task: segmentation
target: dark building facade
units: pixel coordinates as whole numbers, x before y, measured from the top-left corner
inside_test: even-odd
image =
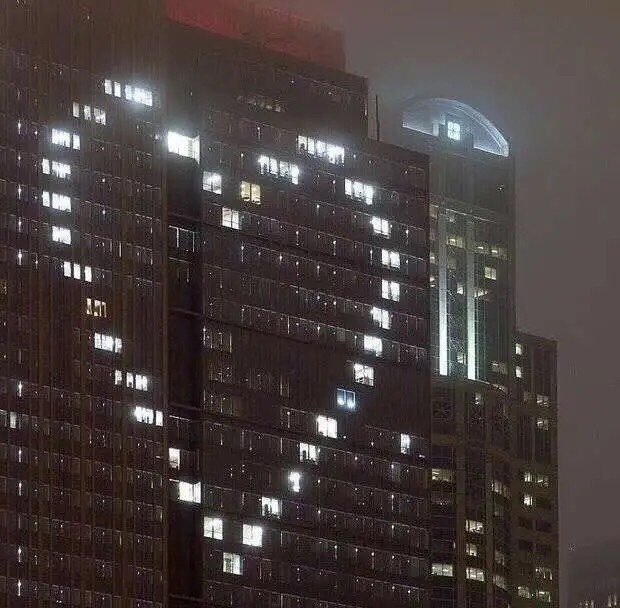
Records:
[[[558,412],[557,389],[557,346],[554,341],[520,332],[516,336],[515,349],[516,402],[515,463],[513,470],[513,511],[514,525],[513,548],[513,578],[515,589],[513,605],[525,607],[543,603],[559,607],[558,502],[558,451],[557,446]]]
[[[428,168],[426,156],[366,139],[366,81],[332,68],[311,64],[171,21],[160,2],[34,0],[0,5],[0,392],[4,395],[0,409],[0,606],[80,606],[91,608],[182,606],[258,606],[286,608],[426,606],[429,565],[429,436]]]

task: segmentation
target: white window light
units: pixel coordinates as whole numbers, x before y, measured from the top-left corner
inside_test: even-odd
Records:
[[[198,163],[200,163],[200,135],[193,138],[171,131],[169,131],[167,137],[168,153],[175,154],[184,157],[193,159]]]
[[[262,526],[258,525],[243,524],[242,535],[242,540],[243,544],[250,546],[257,547],[262,547],[262,540],[263,530]]]
[[[141,423],[148,424],[159,426],[163,426],[163,413],[158,410],[154,410],[140,406],[137,406],[134,410],[134,415],[137,421]]]
[[[239,211],[231,209],[226,207],[222,207],[222,226],[238,230],[240,229],[240,216]]]
[[[461,139],[461,127],[460,123],[453,121],[447,121],[447,134],[448,138],[458,141]]]
[[[493,267],[486,266],[484,272],[486,280],[487,279],[492,280],[496,280],[497,278],[497,269]]]
[[[240,187],[240,191],[241,199],[245,202],[251,202],[255,204],[260,204],[261,200],[261,189],[260,185],[244,181],[242,181]]]
[[[77,102],[73,102],[73,116],[76,118],[82,118],[87,121],[93,121],[97,124],[106,125],[106,112],[100,108],[96,107],[92,107],[89,105],[81,105]]]
[[[282,161],[272,157],[261,156],[258,161],[260,169],[262,174],[270,174],[287,180],[296,185],[299,184],[300,171],[298,166],[292,163],[286,161]]]
[[[191,502],[197,504],[201,504],[201,482],[195,482],[195,483],[179,481],[178,487],[179,489],[179,500],[186,502]]]
[[[146,375],[136,373],[135,376],[135,389],[137,390],[144,391],[148,391],[148,379]]]
[[[169,464],[170,468],[176,470],[180,469],[181,461],[181,456],[180,449],[176,448],[169,448]]]
[[[493,577],[493,581],[496,586],[500,588],[505,590],[507,589],[507,585],[506,578],[503,576],[499,574],[494,574]]]
[[[400,450],[402,454],[411,454],[411,436],[407,434],[400,434]]]
[[[467,532],[482,534],[484,533],[484,526],[483,522],[476,520],[466,520],[465,528]]]
[[[84,266],[84,280],[89,283],[92,282],[92,268],[89,266]],[[79,269],[79,264],[78,267]]]
[[[42,168],[42,172],[46,175],[50,175],[51,171],[51,164],[49,159],[45,158],[43,158],[41,162]]]
[[[449,469],[432,468],[431,473],[431,477],[432,481],[435,481],[451,483],[454,482],[454,471]]]
[[[356,392],[342,388],[337,388],[337,404],[339,407],[343,407],[350,410],[356,410]]]
[[[120,82],[113,81],[107,78],[104,82],[104,92],[108,95],[112,95],[120,98],[122,95],[122,87]]]
[[[367,352],[371,352],[378,356],[382,354],[382,339],[377,337],[368,335],[364,335],[363,344],[364,350]]]
[[[223,564],[222,568],[224,573],[228,574],[237,575],[242,575],[242,568],[241,555],[231,553],[223,552]]]
[[[388,238],[390,237],[391,231],[390,224],[388,220],[379,217],[373,216],[371,219],[371,223],[373,230],[374,234]]]
[[[301,481],[301,473],[296,471],[289,472],[288,478],[289,488],[292,492],[296,493],[300,493]]]
[[[51,174],[55,177],[62,179],[69,179],[71,176],[71,167],[69,164],[63,163],[56,161],[52,161],[51,166]]]
[[[470,543],[466,543],[466,554],[469,556],[473,557],[477,557],[478,555],[478,547],[476,544]]]
[[[383,299],[395,301],[400,301],[400,285],[398,282],[382,279],[382,287],[381,294]]]
[[[125,87],[125,99],[143,105],[151,107],[153,106],[153,96],[152,91],[144,88],[126,84]]]
[[[69,196],[63,195],[56,193],[51,193],[48,191],[42,191],[41,195],[42,205],[45,207],[50,207],[56,210],[71,212],[71,199]]]
[[[106,302],[95,299],[87,298],[86,301],[86,315],[93,316],[99,318],[107,318],[107,306]]]
[[[354,381],[358,383],[363,384],[370,386],[374,386],[374,368],[370,366],[363,364],[359,363],[355,363],[353,367],[354,375]]]
[[[320,435],[331,438],[337,438],[337,423],[336,419],[328,417],[322,415],[318,415],[316,419],[316,425],[317,433]]]
[[[436,576],[453,577],[453,565],[445,563],[433,563],[431,571],[432,575]]]
[[[494,552],[495,562],[500,565],[505,566],[506,564],[506,555],[501,551],[496,549]]]
[[[523,370],[521,366],[515,366],[515,376],[520,379],[523,377]]]
[[[481,581],[479,582],[484,582],[485,578],[485,573],[483,569],[472,567],[466,567],[466,578],[470,580]]]
[[[75,150],[80,150],[81,145],[80,142],[80,138],[79,134],[73,134],[69,132],[53,128],[52,131],[52,144],[57,145],[68,148],[72,148]]]
[[[76,102],[73,102],[72,107],[73,112],[73,116],[76,118],[80,118],[81,114],[80,109],[80,104]]]
[[[343,147],[317,140],[313,138],[300,135],[297,140],[298,152],[326,160],[330,163],[336,165],[344,165],[345,151]]]
[[[134,388],[134,374],[130,372],[127,372],[126,377],[126,384],[127,388]]]
[[[373,321],[383,329],[390,329],[391,325],[391,316],[389,311],[387,310],[376,307],[373,307],[370,314]]]
[[[517,589],[518,593],[518,596],[523,598],[530,599],[531,599],[532,595],[530,588],[526,586],[519,585]]]
[[[300,462],[305,462],[309,461],[317,463],[318,457],[319,449],[315,445],[301,442],[299,445],[299,454]]]
[[[209,172],[205,171],[203,174],[203,190],[217,194],[222,194],[222,175],[218,173],[214,172]]]
[[[533,495],[529,494],[524,494],[523,497],[523,505],[527,507],[532,507],[534,503]]]
[[[515,354],[520,356],[523,355],[523,346],[522,344],[517,342],[516,344],[515,342]]]
[[[115,338],[112,336],[99,333],[94,333],[94,344],[95,348],[99,350],[103,350],[109,352],[121,353],[122,349],[122,340],[118,338]]]
[[[70,245],[71,243],[71,230],[67,228],[55,226],[52,226],[52,241],[63,244]]]
[[[270,516],[274,517],[279,518],[281,513],[281,501],[276,498],[265,497],[263,496],[261,500],[261,511],[264,516]]]
[[[395,251],[390,251],[382,248],[382,258],[381,256],[382,265],[389,268],[400,268],[400,254]]]
[[[217,540],[223,540],[223,519],[219,517],[215,517],[205,516],[204,519],[203,530],[203,534],[205,538],[211,538]]]
[[[115,370],[114,377],[114,382],[115,386],[121,386],[122,384],[123,376],[123,372],[120,370]]]
[[[351,198],[364,202],[368,205],[372,205],[375,191],[374,187],[364,183],[346,178],[345,181],[345,195]]]

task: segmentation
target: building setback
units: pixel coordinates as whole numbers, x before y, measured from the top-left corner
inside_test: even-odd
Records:
[[[428,164],[426,156],[366,139],[366,81],[331,67],[310,63],[170,20],[171,7],[154,0],[116,1],[37,0],[5,3],[0,9],[0,348],[0,390],[4,395],[0,419],[0,530],[4,545],[0,570],[1,606],[67,605],[98,608],[178,606],[387,607],[426,605],[429,556],[428,460],[429,440]]]

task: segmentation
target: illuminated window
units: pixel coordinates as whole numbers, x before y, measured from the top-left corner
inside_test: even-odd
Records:
[[[52,240],[55,242],[64,244],[69,245],[71,244],[71,230],[67,228],[55,226],[52,226]]]
[[[136,373],[135,376],[135,388],[136,390],[147,391],[148,389],[148,379],[146,375]]]
[[[290,490],[295,493],[300,493],[301,473],[294,471],[289,473],[288,480]]]
[[[382,248],[382,256],[381,260],[383,266],[390,268],[400,268],[400,257],[399,253],[395,251],[390,251]]]
[[[382,279],[382,289],[381,294],[383,299],[395,301],[400,301],[400,285],[398,282]]]
[[[411,454],[411,436],[407,434],[400,434],[400,450],[402,454]]]
[[[550,480],[548,475],[542,474],[537,474],[536,477],[536,484],[546,488],[550,487],[549,486],[549,482]]]
[[[348,390],[341,388],[337,388],[337,405],[340,407],[344,407],[350,410],[356,409],[356,394],[354,391]]]
[[[506,498],[509,498],[510,492],[508,486],[500,480],[494,479],[492,483],[492,490],[496,493]]]
[[[553,580],[553,572],[551,568],[540,566],[536,566],[535,568],[535,572],[536,576],[545,580]]]
[[[318,455],[319,451],[315,445],[306,443],[299,443],[299,456],[301,462],[306,462],[308,461],[316,463],[318,459]]]
[[[192,159],[199,163],[200,161],[200,137],[191,138],[175,132],[169,131],[167,137],[167,141],[169,153]]]
[[[159,426],[163,426],[163,413],[160,411],[147,408],[141,406],[137,406],[134,410],[134,415],[137,421],[141,423]]]
[[[94,347],[99,350],[103,350],[109,352],[121,353],[122,349],[122,340],[119,338],[115,338],[112,336],[98,333],[94,333]]]
[[[107,304],[104,302],[96,299],[86,298],[86,315],[102,318],[107,318]]]
[[[241,575],[242,571],[241,556],[237,554],[229,553],[224,552],[223,555],[223,572],[227,574],[237,575]]]
[[[376,356],[380,356],[382,353],[382,341],[380,338],[368,335],[364,335],[364,339],[363,343],[365,352],[373,352]]]
[[[391,316],[389,311],[376,307],[371,308],[371,317],[373,321],[383,329],[390,329],[391,325]]]
[[[549,423],[549,419],[545,418],[537,418],[536,423],[536,425],[539,430],[543,430],[547,431],[550,427]]]
[[[391,231],[390,225],[388,220],[380,218],[375,216],[371,220],[371,226],[372,224],[374,234],[389,238]]]
[[[464,236],[452,235],[448,235],[447,238],[447,244],[454,247],[464,248],[465,246]]]
[[[239,212],[223,206],[222,211],[222,226],[238,230],[240,229],[240,221]]]
[[[546,603],[551,603],[551,595],[550,591],[546,590],[537,590],[536,593],[536,599],[540,601],[542,601]]]
[[[42,191],[41,195],[42,205],[45,207],[50,207],[56,210],[71,212],[71,198],[68,196],[55,193],[51,193],[48,191]]]
[[[345,150],[343,147],[327,143],[313,138],[300,135],[297,140],[297,147],[299,153],[327,160],[330,164],[340,165],[344,165]]]
[[[506,556],[503,552],[496,549],[494,553],[495,561],[498,565],[506,566]]]
[[[77,134],[72,134],[69,132],[53,128],[52,131],[52,136],[51,138],[52,144],[57,145],[68,148],[72,148],[75,150],[80,150],[80,136]]]
[[[493,577],[493,581],[496,586],[502,589],[506,590],[507,588],[507,583],[505,577],[499,574],[494,574]]]
[[[179,491],[179,500],[186,502],[190,502],[198,504],[202,503],[201,502],[201,482],[192,483],[180,481],[178,485]]]
[[[447,121],[447,134],[448,138],[458,141],[461,139],[461,125],[457,122],[451,121]]]
[[[530,588],[526,586],[521,586],[521,585],[517,588],[518,592],[518,596],[524,598],[531,599],[532,595]]]
[[[515,354],[518,355],[523,355],[523,345],[520,343],[515,343]]]
[[[261,189],[260,185],[244,181],[240,185],[240,193],[241,197],[244,202],[251,202],[255,204],[260,204],[261,200]]]
[[[495,280],[497,279],[497,269],[493,267],[486,266],[484,271],[486,279]]]
[[[537,394],[536,397],[536,401],[537,405],[545,407],[548,407],[550,403],[550,398],[547,396],[539,394]]]
[[[530,494],[524,494],[523,497],[523,505],[528,507],[532,507],[534,503],[534,499],[532,495]]]
[[[469,556],[473,557],[477,557],[478,555],[478,546],[472,543],[466,543],[466,554]]]
[[[515,366],[515,377],[521,379],[523,376],[523,370],[521,366]]]
[[[122,87],[120,82],[113,81],[108,79],[104,80],[104,92],[108,95],[112,95],[119,98],[122,96]]]
[[[216,194],[222,194],[222,178],[221,174],[213,172],[203,172],[203,190],[215,193]]]
[[[66,179],[70,178],[71,174],[71,166],[67,164],[54,161],[50,161],[49,159],[43,158],[41,162],[42,168],[42,172],[46,175],[52,175],[60,179]]]
[[[127,84],[125,87],[125,99],[140,104],[151,107],[153,106],[153,96],[151,91],[147,89]]]
[[[437,576],[453,577],[453,565],[445,563],[432,563],[432,575]]]
[[[281,502],[279,499],[266,497],[263,496],[261,500],[261,508],[263,516],[269,516],[279,518],[281,513]]]
[[[169,464],[170,468],[176,470],[180,469],[181,461],[181,454],[180,449],[176,448],[169,448]]]
[[[466,578],[470,580],[481,581],[479,582],[484,582],[485,578],[485,573],[483,569],[472,567],[466,567]]]
[[[105,111],[99,108],[86,105],[81,106],[78,102],[73,102],[73,116],[76,118],[82,118],[87,121],[93,121],[97,124],[106,125],[106,115]]]
[[[345,195],[356,200],[364,202],[368,205],[372,204],[374,199],[375,189],[370,185],[357,181],[346,178],[345,181]]]
[[[507,372],[507,367],[505,362],[491,361],[491,370],[496,373],[502,374],[506,374]]]
[[[322,415],[318,415],[316,419],[316,425],[317,433],[323,436],[333,438],[337,438],[337,420]]]
[[[484,526],[483,522],[475,520],[466,520],[465,528],[467,532],[482,534],[484,533]]]
[[[211,538],[217,540],[223,540],[223,522],[222,518],[205,516],[204,518],[203,531],[203,536],[206,538]]]
[[[447,482],[451,483],[454,482],[454,471],[449,469],[445,469],[433,468],[432,471],[432,481]]]
[[[262,537],[263,531],[262,526],[256,525],[243,524],[242,536],[242,540],[243,544],[250,546],[257,547],[262,547]]]
[[[370,386],[374,386],[374,368],[370,366],[359,363],[355,363],[353,367],[354,375],[354,381],[358,383],[363,384]]]
[[[285,179],[296,185],[299,183],[300,170],[297,165],[271,157],[261,156],[258,161],[261,173],[264,175],[271,175]]]

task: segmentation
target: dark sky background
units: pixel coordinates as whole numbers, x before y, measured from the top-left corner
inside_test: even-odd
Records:
[[[397,126],[397,110],[404,100],[417,95],[449,97],[464,101],[484,113],[511,140],[517,168],[517,319],[521,329],[559,340],[560,492],[561,544],[564,566],[569,546],[593,543],[603,539],[620,538],[620,469],[618,465],[620,414],[618,361],[620,348],[618,268],[620,224],[620,68],[620,0],[331,0],[257,0],[330,25],[345,32],[349,71],[367,76],[381,98],[385,140]]]

